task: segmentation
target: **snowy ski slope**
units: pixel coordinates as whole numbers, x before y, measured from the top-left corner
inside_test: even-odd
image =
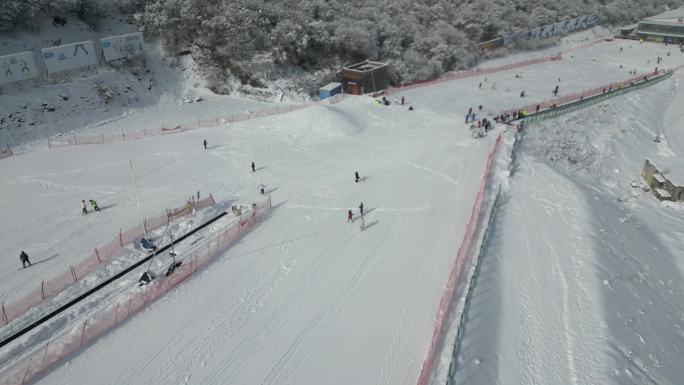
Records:
[[[434,314],[468,218],[493,135],[473,140],[462,119],[470,106],[492,112],[549,98],[560,77],[561,94],[625,79],[630,70],[652,71],[656,55],[666,58],[659,68],[684,64],[684,56],[670,46],[617,41],[582,49],[561,61],[467,79],[401,92],[416,111],[394,104],[385,108],[365,96],[232,125],[112,145],[97,145],[29,152],[0,161],[3,193],[0,208],[12,220],[1,223],[3,272],[14,270],[2,288],[8,298],[18,295],[26,281],[39,279],[101,239],[108,241],[117,226],[127,227],[137,221],[127,158],[133,157],[143,206],[153,214],[200,189],[221,198],[249,202],[257,198],[256,186],[262,182],[273,195],[273,214],[208,268],[41,379],[40,384],[347,384],[352,383],[415,384],[434,326]],[[676,108],[667,110],[679,78],[675,77],[653,88],[635,92],[579,113],[532,127],[526,135],[518,170],[511,178],[475,290],[458,363],[457,383],[479,384],[600,383],[674,383],[683,376],[677,364],[682,344],[682,240],[670,229],[682,226],[677,207],[657,204],[651,195],[631,188],[645,157],[670,142],[673,164],[679,161],[682,124],[676,121]],[[49,249],[54,258],[27,270],[19,270],[18,250],[33,245],[35,251]],[[79,215],[77,202],[95,195],[102,206],[117,204],[97,215]],[[346,223],[346,211],[364,201],[367,231],[359,232],[359,222]],[[666,144],[653,142],[651,133],[669,121]],[[355,169],[368,178],[356,185],[353,179]],[[560,154],[565,158],[549,161],[549,154]],[[254,159],[257,173],[248,169]],[[200,145],[206,137],[210,150]]]

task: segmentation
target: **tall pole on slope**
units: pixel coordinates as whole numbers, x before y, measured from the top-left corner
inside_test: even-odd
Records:
[[[134,188],[137,204],[138,205],[140,218],[145,238],[147,239],[148,237],[144,220],[140,201],[134,171],[133,169],[132,158],[129,157],[129,160],[132,177]]]

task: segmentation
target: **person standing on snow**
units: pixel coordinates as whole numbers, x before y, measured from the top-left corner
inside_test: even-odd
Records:
[[[86,205],[85,200],[82,200],[81,204],[82,212],[83,214],[87,214],[88,213]]]
[[[360,179],[360,177],[358,171],[356,171],[355,174],[355,182],[358,183]]]
[[[96,201],[91,199],[89,201],[94,211],[99,212],[100,210],[100,208],[98,206]]]
[[[205,138],[203,142],[204,147],[205,151],[207,148],[207,141]]]
[[[251,168],[253,172],[257,171],[255,169],[255,164],[253,160],[251,163]]]
[[[24,269],[26,266],[27,263],[29,267],[30,265],[31,267],[31,263],[27,254],[25,251],[21,251],[20,255],[20,259]]]
[[[348,211],[348,222],[354,221],[353,220],[353,213],[351,209],[349,210]]]
[[[359,206],[360,213],[363,217],[364,213],[364,206],[362,201]]]

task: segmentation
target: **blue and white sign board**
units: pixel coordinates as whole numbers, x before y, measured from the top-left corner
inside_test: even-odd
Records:
[[[513,33],[503,36],[503,41],[504,45],[508,45],[517,40],[526,40],[542,38],[546,38],[572,32],[578,29],[588,28],[596,24],[598,20],[598,15],[586,15],[576,18],[562,21],[557,23],[551,24],[536,28],[523,32]]]
[[[42,49],[42,55],[49,74],[53,73],[60,72],[96,64],[97,60],[93,42],[90,41],[73,43]]]
[[[144,49],[144,41],[142,32],[137,32],[128,34],[113,36],[101,39],[101,45],[105,60],[108,62],[131,57],[140,54]]]
[[[32,52],[23,52],[19,53],[1,56],[0,57],[0,84],[5,84],[19,81],[36,77],[39,73],[35,65],[34,57]]]

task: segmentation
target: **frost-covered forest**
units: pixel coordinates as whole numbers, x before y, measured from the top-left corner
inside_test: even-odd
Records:
[[[99,20],[113,12],[132,15],[148,38],[158,37],[170,53],[191,53],[202,66],[209,81],[217,89],[232,78],[256,87],[273,79],[286,77],[302,89],[311,92],[320,84],[335,78],[335,70],[342,64],[369,58],[389,61],[392,65],[393,82],[401,82],[432,78],[450,70],[469,67],[480,58],[474,44],[511,32],[519,31],[581,15],[599,13],[601,25],[628,24],[641,18],[681,6],[684,0],[469,0],[457,2],[449,0],[123,0],[0,0],[0,32],[36,27],[32,22],[40,14],[77,17],[96,27]]]

